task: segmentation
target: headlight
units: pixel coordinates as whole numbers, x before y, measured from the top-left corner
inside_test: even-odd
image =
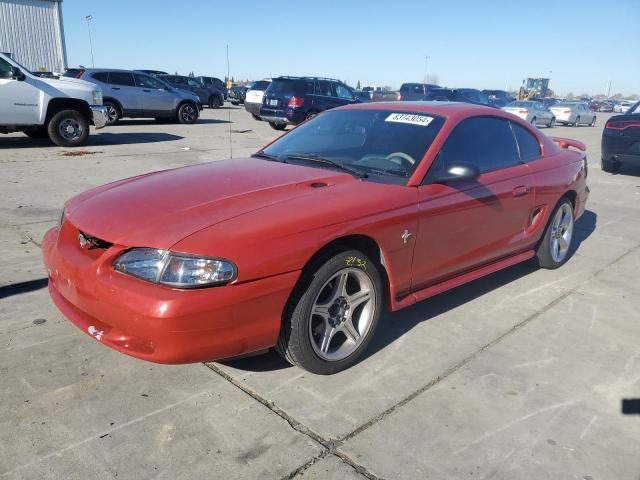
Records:
[[[103,95],[101,90],[99,89],[95,89],[97,90],[93,90],[93,99],[92,104],[95,105],[102,105],[103,103]]]
[[[237,270],[234,264],[226,260],[206,257],[196,257],[157,249],[143,248],[135,248],[127,251],[117,258],[113,265],[114,269],[142,279],[148,281],[178,288],[190,288],[208,286],[227,283],[237,278]]]

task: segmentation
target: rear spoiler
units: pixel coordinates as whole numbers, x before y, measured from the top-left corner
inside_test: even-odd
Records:
[[[560,146],[560,148],[567,149],[570,147],[573,147],[577,149],[582,151],[586,151],[586,145],[582,142],[572,139],[560,137],[551,137],[552,140]]]

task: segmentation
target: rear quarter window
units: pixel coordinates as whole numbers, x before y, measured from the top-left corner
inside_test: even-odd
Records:
[[[537,159],[541,156],[540,146],[536,137],[529,132],[523,127],[515,123],[511,123],[512,128],[516,138],[521,160],[524,162],[528,162]]]
[[[110,82],[111,84],[127,86],[135,86],[135,85],[132,73],[126,72],[110,72],[109,75]]]
[[[109,83],[109,76],[108,72],[99,72],[92,74],[91,77],[96,80],[105,83]]]

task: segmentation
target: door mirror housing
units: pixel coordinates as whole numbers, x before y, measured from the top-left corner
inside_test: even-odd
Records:
[[[438,183],[445,184],[476,180],[480,175],[480,171],[478,167],[472,164],[463,162],[458,162],[450,165],[447,169],[440,173],[433,179],[432,183]]]
[[[13,66],[12,69],[12,78],[15,80],[20,81],[24,81],[26,78],[25,74],[24,74],[20,68]]]

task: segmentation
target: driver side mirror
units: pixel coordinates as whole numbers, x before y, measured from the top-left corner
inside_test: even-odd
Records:
[[[12,78],[15,80],[20,81],[24,81],[26,77],[24,73],[17,67],[13,66],[11,71],[12,73]]]
[[[449,166],[442,172],[438,174],[433,178],[432,183],[439,183],[444,184],[476,180],[480,175],[480,171],[478,167],[469,163],[460,162],[458,163],[454,163]]]

